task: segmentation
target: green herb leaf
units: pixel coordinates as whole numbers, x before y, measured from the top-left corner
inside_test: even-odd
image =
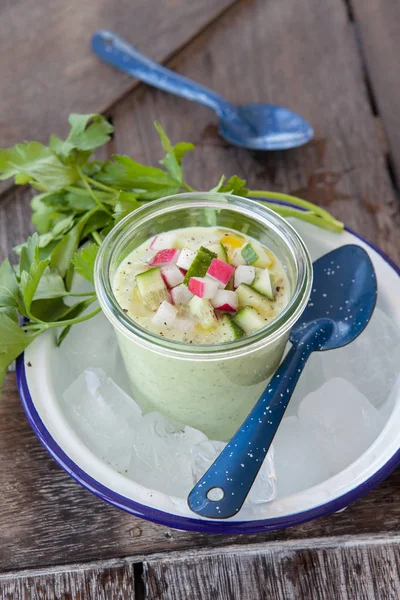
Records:
[[[95,176],[95,179],[105,184],[110,185],[116,188],[116,192],[120,190],[136,192],[138,197],[142,197],[147,192],[160,192],[167,188],[179,189],[175,180],[167,173],[163,170],[155,167],[151,167],[138,163],[129,157],[120,155],[114,155],[112,160],[105,163],[103,170]]]
[[[65,141],[62,140],[56,136],[51,136],[49,144],[52,150],[66,162],[76,162],[80,164],[84,164],[90,156],[92,150],[104,144],[110,140],[110,135],[113,131],[113,127],[103,116],[96,114],[89,114],[85,115],[77,114],[70,114],[69,121],[71,128],[69,134]]]
[[[17,309],[20,313],[25,315],[25,311],[22,296],[15,272],[8,260],[6,258],[0,266],[0,308],[8,308]]]
[[[75,266],[75,270],[79,275],[87,280],[94,285],[94,268],[95,262],[99,248],[97,244],[92,243],[87,246],[83,247],[81,251],[76,253],[72,261]]]
[[[175,181],[179,183],[183,183],[183,177],[181,165],[184,155],[189,151],[194,150],[194,145],[190,143],[182,142],[172,146],[170,141],[164,130],[158,122],[155,122],[156,129],[160,137],[163,148],[165,150],[166,154],[165,158],[160,161],[170,174]]]
[[[29,272],[25,271],[21,272],[21,288],[24,301],[27,313],[30,314],[31,304],[35,295],[37,289],[41,278],[45,270],[48,266],[50,260],[43,260],[45,261],[32,262]]]
[[[39,261],[39,237],[37,233],[35,233],[28,238],[27,242],[20,247],[20,255],[19,270],[21,275],[23,271],[30,272],[30,268],[32,263]]]
[[[0,387],[0,391],[8,367],[13,360],[18,357],[40,332],[33,333],[29,334],[24,332],[19,326],[9,315],[4,312],[0,312]]]
[[[45,299],[59,298],[66,295],[66,291],[64,282],[57,269],[48,267],[44,269],[44,270],[41,276],[33,297],[34,301]]]
[[[16,179],[16,183],[20,184],[29,182],[38,189],[46,191],[56,191],[74,183],[77,179],[77,173],[74,167],[64,165],[54,153],[49,148],[38,142],[25,142],[5,150],[0,150],[0,180],[4,180],[14,176],[22,175],[22,178]]]

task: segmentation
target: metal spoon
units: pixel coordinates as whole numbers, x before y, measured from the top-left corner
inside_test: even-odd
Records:
[[[219,132],[230,144],[256,150],[278,150],[287,149],[303,145],[313,137],[314,133],[309,123],[297,114],[283,107],[267,104],[233,105],[215,92],[191,80],[168,69],[148,58],[120,37],[106,30],[99,30],[93,35],[91,43],[93,52],[106,62],[157,88],[200,103],[214,110],[219,118]]]
[[[262,395],[241,427],[190,493],[187,501],[192,511],[202,516],[217,519],[225,519],[238,513],[246,498],[272,442],[306,361],[312,352],[330,350],[349,344],[363,331],[370,319],[375,307],[377,291],[376,275],[369,256],[361,247],[354,245],[345,245],[325,255],[314,263],[314,283],[309,302],[301,318],[292,329],[290,337],[292,347]]]

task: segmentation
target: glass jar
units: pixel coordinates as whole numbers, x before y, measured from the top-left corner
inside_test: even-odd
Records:
[[[145,413],[156,410],[182,423],[201,429],[210,439],[227,440],[234,434],[257,400],[281,361],[291,328],[300,316],[308,301],[312,283],[312,263],[304,243],[288,222],[258,202],[228,194],[195,192],[175,195],[147,204],[120,221],[107,236],[100,249],[95,266],[95,285],[100,304],[106,316],[114,327],[131,385],[133,396]],[[130,252],[154,235],[175,229],[195,226],[214,226],[230,228],[254,238],[269,248],[280,260],[287,273],[291,289],[289,302],[277,318],[260,330],[248,336],[224,343],[191,345],[166,339],[141,327],[123,312],[113,293],[113,281],[118,266]]]

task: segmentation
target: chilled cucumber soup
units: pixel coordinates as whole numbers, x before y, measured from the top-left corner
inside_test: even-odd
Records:
[[[145,329],[171,340],[193,344],[212,344],[226,342],[236,338],[224,317],[229,315],[235,323],[235,316],[240,310],[249,306],[254,310],[248,324],[245,318],[241,326],[243,336],[263,327],[277,316],[287,306],[290,291],[288,279],[280,261],[267,249],[251,238],[230,230],[214,227],[193,227],[168,232],[158,245],[153,237],[131,252],[119,266],[114,280],[113,291],[118,302],[127,315]],[[215,255],[216,261],[226,262],[232,266],[228,284],[214,280],[206,274],[205,278],[217,283],[218,290],[226,289],[236,305],[222,304],[221,311],[213,298],[202,298],[198,306],[191,301],[196,294],[191,293],[183,281],[187,268],[179,270],[180,263],[189,268],[201,247],[210,251],[209,260]],[[150,270],[160,270],[161,279],[166,273],[160,294],[154,305],[145,301],[139,289],[137,275]],[[270,297],[253,289],[255,276],[264,276],[266,270],[271,283]],[[176,308],[158,319],[154,316],[163,300]],[[177,250],[174,256],[161,256],[167,245]],[[158,267],[151,265],[158,253],[162,261],[171,258],[171,262],[160,262]],[[150,248],[152,244],[164,248],[160,251]],[[212,306],[214,315],[207,314],[206,309]],[[258,259],[251,253],[252,249],[261,255]],[[250,247],[248,256],[241,250]],[[170,271],[171,281],[167,280]],[[248,259],[249,266],[242,254]],[[208,296],[215,290],[214,286]]]
[[[229,342],[247,337],[275,319],[288,303],[291,295],[290,284],[285,270],[276,256],[254,239],[232,230],[216,227],[192,227],[169,231],[151,238],[131,252],[118,267],[113,280],[113,293],[122,310],[138,325],[165,340],[169,339],[189,345],[203,344],[229,348]],[[263,345],[247,345],[226,357],[214,358],[206,352],[189,353],[182,358],[165,351],[161,343],[151,347],[120,331],[116,331],[135,399],[145,412],[157,410],[180,422],[200,429],[211,439],[227,440],[231,437],[249,412],[281,360],[289,333]]]

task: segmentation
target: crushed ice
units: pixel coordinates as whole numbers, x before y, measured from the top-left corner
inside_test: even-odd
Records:
[[[253,504],[270,501],[276,496],[283,496],[303,490],[318,484],[344,469],[365,452],[378,436],[389,416],[400,388],[399,366],[400,334],[385,313],[377,308],[367,329],[350,345],[338,350],[316,353],[312,355],[298,384],[270,451],[246,502]],[[225,444],[218,441],[211,441],[200,431],[177,423],[157,412],[142,415],[138,406],[127,393],[126,375],[121,368],[122,362],[112,329],[103,316],[84,325],[84,331],[73,330],[65,343],[72,372],[76,378],[63,395],[63,410],[72,427],[91,451],[121,473],[144,486],[174,496],[185,497],[221,451]],[[82,342],[82,335],[91,340],[90,349]],[[108,352],[99,352],[106,347]]]

